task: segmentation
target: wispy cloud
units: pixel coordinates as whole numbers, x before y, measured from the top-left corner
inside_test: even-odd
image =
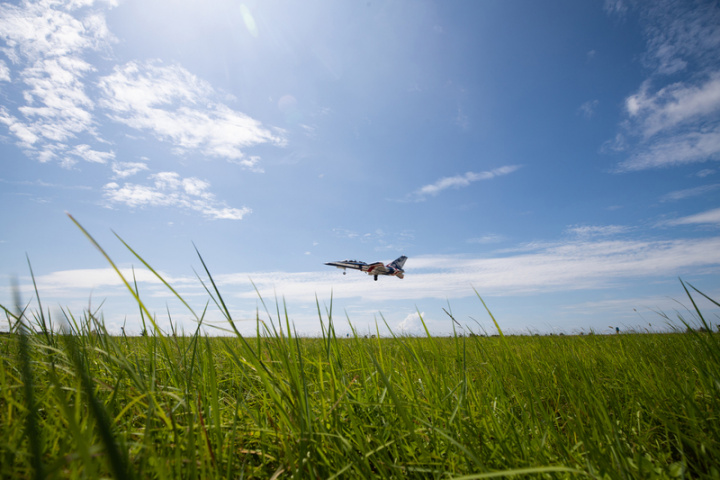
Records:
[[[93,5],[93,0],[60,2],[49,0],[43,0],[35,2],[25,1],[19,5],[3,4],[0,10],[0,25],[2,29],[0,34],[7,44],[1,49],[13,63],[20,63],[24,57],[32,62],[49,57],[62,57],[78,53],[84,50],[96,50],[114,40],[108,29],[103,16],[97,12],[84,8]],[[112,7],[117,3],[113,1],[100,2]]]
[[[240,220],[252,211],[248,208],[232,208],[217,200],[214,194],[209,192],[210,183],[194,177],[182,178],[176,172],[161,172],[148,177],[153,183],[149,185],[126,183],[121,186],[115,182],[108,183],[104,187],[104,196],[109,205],[121,204],[132,208],[155,207],[177,207],[199,212],[205,216],[214,219],[221,219]]]
[[[11,79],[10,75],[10,71],[8,67],[4,61],[0,59],[0,81],[10,81]]]
[[[88,162],[104,164],[114,159],[116,154],[113,152],[106,152],[94,150],[90,145],[83,144],[73,146],[67,153],[67,155],[63,160],[63,164],[68,165],[73,165],[77,162],[76,159],[81,159]]]
[[[605,11],[611,14],[624,14],[628,9],[626,0],[605,0],[604,7]]]
[[[378,228],[371,232],[362,233],[352,230],[344,228],[333,228],[333,233],[336,237],[351,240],[356,240],[362,243],[374,245],[374,251],[393,251],[402,252],[408,248],[412,243],[414,239],[414,233],[409,230],[392,231],[388,232]]]
[[[95,298],[95,293],[99,293],[101,300],[109,296],[128,296],[126,286],[113,268],[95,268],[62,270],[36,276],[35,280],[39,291],[44,298],[58,298],[65,307],[66,302],[80,299],[85,304],[83,308],[87,308],[88,294]],[[127,279],[135,279],[139,285],[143,285],[144,295],[157,295],[164,286],[154,273],[143,267],[133,267],[122,265],[119,272]],[[178,276],[156,269],[161,276],[175,288],[182,289],[188,285],[194,287],[198,280],[190,276]],[[32,296],[34,290],[31,282],[28,278],[28,282],[20,286],[22,296]]]
[[[234,161],[248,168],[257,169],[257,157],[245,155],[244,148],[265,143],[283,145],[285,141],[280,130],[272,131],[248,116],[213,100],[215,93],[210,84],[198,78],[179,65],[166,66],[156,62],[143,63],[131,62],[123,66],[116,67],[113,73],[100,79],[99,84],[102,94],[100,105],[108,109],[110,117],[135,129],[152,133],[160,140],[170,142],[178,152],[197,151],[209,156]]]
[[[620,225],[573,225],[566,229],[567,232],[583,238],[596,237],[604,237],[616,235],[628,232],[631,228]]]
[[[648,81],[641,87],[640,91],[626,99],[626,109],[632,119],[636,120],[643,136],[649,138],[658,133],[675,127],[680,124],[700,119],[714,114],[720,110],[720,72],[714,72],[704,81],[695,85],[676,83],[663,88],[653,93],[649,92]]]
[[[490,171],[478,172],[468,172],[463,175],[459,175],[451,177],[444,177],[431,184],[425,185],[409,195],[409,200],[419,201],[423,201],[429,196],[436,196],[443,191],[451,188],[456,189],[466,187],[475,182],[492,179],[501,176],[507,175],[516,171],[521,167],[518,165],[510,165],[497,168]]]
[[[113,162],[112,166],[112,170],[116,179],[125,178],[135,175],[141,171],[148,170],[147,164],[143,162]]]
[[[720,11],[710,2],[678,2],[658,1],[651,4],[630,4],[633,8],[638,7],[645,30],[647,45],[645,61],[651,73],[634,94],[625,99],[626,118],[621,127],[623,131],[612,144],[616,150],[626,152],[629,156],[618,164],[616,172],[636,171],[703,162],[720,158],[720,72],[717,66],[720,61]],[[677,81],[677,76],[669,83],[670,74],[681,72],[687,72],[683,81]],[[618,2],[607,2],[607,10],[617,13],[621,10],[613,7]]]
[[[137,142],[150,138],[169,143],[172,152],[179,154],[191,153],[235,163],[253,171],[262,171],[259,156],[247,152],[250,148],[263,144],[282,146],[286,143],[284,130],[268,127],[227,104],[227,97],[180,65],[165,65],[157,61],[131,61],[114,67],[106,67],[101,63],[90,64],[92,55],[112,53],[111,47],[118,41],[108,28],[104,14],[118,3],[114,0],[41,0],[0,4],[0,50],[10,62],[0,61],[0,81],[13,81],[7,89],[13,101],[0,106],[0,125],[5,126],[11,138],[29,157],[41,162],[56,162],[67,168],[77,168],[79,161],[108,165],[107,178],[117,180],[151,169],[150,162],[117,162],[124,152],[102,135],[110,129],[121,125],[149,135],[131,139]],[[250,210],[231,208],[212,198],[206,186],[202,195],[192,195],[183,189],[159,190],[156,185],[126,184],[121,186],[113,182],[105,186],[105,199],[115,205],[163,204],[169,206],[183,206],[214,218],[240,218]]]
[[[92,190],[92,187],[88,186],[78,185],[70,185],[50,183],[41,180],[31,181],[10,181],[0,178],[0,182],[9,184],[18,185],[23,185],[36,187],[51,188],[65,189],[72,190]]]
[[[72,164],[64,154],[68,143],[86,133],[98,139],[97,126],[102,119],[93,116],[98,106],[107,109],[107,117],[136,129],[150,132],[161,140],[170,142],[177,152],[198,151],[208,156],[227,159],[252,169],[258,169],[258,157],[245,155],[244,148],[265,143],[281,145],[285,142],[282,131],[268,129],[258,121],[215,100],[218,95],[211,86],[178,65],[164,66],[157,62],[131,62],[115,68],[113,73],[95,79],[96,69],[83,58],[87,52],[107,47],[115,40],[108,29],[103,15],[78,8],[92,2],[68,2],[65,6],[54,2],[26,3],[20,6],[0,5],[0,37],[6,41],[2,50],[20,69],[19,76],[26,87],[23,92],[26,103],[13,112],[6,108],[0,111],[0,122],[4,123],[22,146],[44,161],[60,158],[66,164]],[[102,97],[95,100],[88,95],[88,83],[93,87],[96,81]],[[9,78],[10,73],[4,63],[0,67],[0,79]],[[99,161],[98,155],[86,155],[85,160]]]
[[[505,241],[505,237],[501,235],[497,234],[489,234],[479,237],[474,237],[467,240],[466,242],[472,244],[488,244],[499,243]]]
[[[644,281],[674,280],[680,275],[716,275],[720,269],[720,237],[699,239],[682,239],[670,241],[635,241],[582,240],[539,244],[530,251],[521,251],[502,257],[489,258],[463,255],[439,255],[411,257],[406,264],[407,273],[404,279],[382,278],[376,283],[366,275],[356,272],[344,276],[335,269],[300,272],[241,271],[230,273],[214,273],[213,277],[221,291],[232,291],[235,303],[243,301],[257,302],[258,293],[264,298],[274,298],[279,294],[293,306],[314,306],[316,295],[322,299],[374,301],[420,301],[428,299],[449,300],[474,296],[473,287],[484,296],[516,296],[601,289]],[[38,286],[45,299],[55,297],[64,303],[69,298],[86,299],[90,289],[95,299],[128,294],[112,269],[101,269],[66,270],[36,277]],[[206,295],[193,276],[163,275],[186,299]],[[152,273],[137,267],[134,272],[142,293],[153,296],[163,295],[158,280]],[[416,326],[420,318],[408,314],[404,324],[408,329]],[[28,278],[24,288],[32,296],[32,285]],[[126,277],[131,278],[133,273],[129,268],[122,268]]]
[[[660,138],[656,141],[647,143],[638,147],[637,152],[618,165],[616,171],[621,172],[639,171],[654,168],[669,167],[720,159],[720,125],[711,130],[697,131],[689,133],[681,133]]]
[[[595,112],[600,102],[596,99],[594,100],[590,100],[585,102],[579,107],[578,112],[584,117],[588,119],[592,118],[595,114]]]
[[[281,272],[248,272],[215,276],[217,281],[226,287],[232,286],[245,293],[239,295],[249,299],[256,295],[249,281],[250,277],[264,297],[272,298],[276,292],[293,301],[305,301],[333,291],[333,298],[361,298],[367,300],[417,300],[425,298],[461,298],[473,295],[473,287],[484,294],[505,296],[590,289],[599,289],[642,278],[667,277],[674,278],[689,271],[695,274],[717,272],[720,267],[720,237],[693,240],[647,241],[582,240],[560,243],[547,243],[530,253],[520,253],[498,258],[458,256],[433,256],[411,257],[406,264],[407,273],[404,280],[389,278],[381,290],[363,274],[341,276],[334,271],[285,273]]]
[[[699,178],[704,178],[708,176],[712,175],[717,172],[713,169],[703,169],[701,170],[694,175],[698,177]]]
[[[705,185],[688,189],[685,189],[671,192],[663,196],[660,200],[661,202],[676,201],[681,200],[686,198],[690,198],[700,196],[720,188],[720,184],[712,184],[710,185]]]
[[[674,2],[670,0],[660,0],[650,3],[638,2],[637,6],[646,10],[642,14],[645,19],[648,50],[644,62],[659,75],[670,75],[695,66],[702,70],[717,67],[720,56],[720,13],[715,2],[705,1]]]
[[[73,289],[86,290],[110,286],[110,287],[117,286],[119,287],[124,285],[121,279],[113,268],[98,268],[94,269],[80,269],[59,271],[37,277],[38,286],[43,290],[55,293],[59,290],[69,288]],[[127,278],[135,278],[138,282],[154,284],[159,284],[162,282],[153,274],[149,270],[142,268],[133,269],[129,268],[123,268],[119,271]],[[170,281],[177,280],[163,273],[163,277]]]
[[[720,208],[717,208],[704,212],[664,222],[665,225],[676,226],[682,225],[705,224],[720,225]]]
[[[708,161],[720,157],[720,124],[717,120],[717,114],[720,110],[720,72],[714,72],[703,82],[696,85],[674,84],[650,94],[647,81],[641,88],[640,92],[626,99],[626,107],[629,117],[628,125],[631,133],[636,131],[641,139],[634,154],[618,165],[618,171],[634,171]]]
[[[4,4],[0,6],[0,36],[4,41],[2,51],[19,70],[17,76],[26,88],[22,91],[25,102],[15,113],[4,107],[0,113],[0,122],[4,123],[26,151],[42,161],[67,157],[63,155],[67,147],[66,143],[85,133],[96,138],[96,124],[91,113],[95,103],[87,96],[85,83],[87,75],[95,70],[82,58],[85,53],[106,47],[115,40],[108,30],[103,16],[84,7],[93,2],[68,2],[64,5],[56,2],[38,2],[23,2],[19,6]]]

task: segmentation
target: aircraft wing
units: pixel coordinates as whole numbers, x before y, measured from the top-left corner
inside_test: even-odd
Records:
[[[377,262],[366,266],[368,267],[362,269],[369,274],[375,275],[379,275],[386,274],[388,271],[387,267],[380,262]]]
[[[344,261],[331,262],[325,263],[325,265],[332,266],[339,268],[346,269],[344,268],[355,269],[365,271],[367,271],[368,264],[367,263],[355,260],[342,260]]]

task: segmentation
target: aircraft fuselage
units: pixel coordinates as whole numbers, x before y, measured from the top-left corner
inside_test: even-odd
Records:
[[[379,275],[391,276],[395,276],[399,278],[404,278],[404,273],[403,266],[407,257],[402,256],[385,266],[382,262],[377,262],[369,264],[368,263],[356,260],[347,260],[325,263],[325,265],[332,266],[342,269],[344,274],[346,269],[352,269],[359,270],[373,276],[376,281]]]

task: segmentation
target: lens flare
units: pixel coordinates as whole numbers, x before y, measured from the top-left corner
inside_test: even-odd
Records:
[[[243,21],[248,31],[253,37],[258,38],[258,30],[254,18],[249,9],[245,4],[242,4],[240,8]]]

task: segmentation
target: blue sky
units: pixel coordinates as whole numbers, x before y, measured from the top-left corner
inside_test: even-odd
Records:
[[[720,299],[720,12],[716,2],[613,1],[447,1],[339,2],[335,1],[43,0],[0,4],[0,216],[0,304],[12,306],[11,281],[17,277],[24,302],[32,298],[29,257],[45,309],[59,322],[61,306],[76,314],[100,304],[109,331],[139,332],[139,315],[116,273],[68,218],[68,211],[94,236],[126,274],[134,268],[141,294],[160,324],[167,326],[168,310],[179,327],[192,332],[193,317],[114,235],[116,231],[200,312],[208,297],[197,276],[206,279],[193,245],[198,248],[243,331],[252,331],[259,300],[251,279],[269,305],[284,301],[297,330],[307,334],[319,333],[316,297],[323,309],[330,304],[343,332],[346,315],[362,333],[385,321],[398,332],[420,333],[419,312],[435,334],[451,332],[447,309],[466,329],[494,331],[475,290],[482,296],[506,332],[609,332],[609,327],[662,328],[664,321],[655,311],[688,313],[679,277]],[[324,262],[348,258],[387,262],[407,254],[406,279],[369,277],[324,266]],[[209,308],[207,323],[219,322],[217,309]],[[699,303],[716,320],[712,304]]]

